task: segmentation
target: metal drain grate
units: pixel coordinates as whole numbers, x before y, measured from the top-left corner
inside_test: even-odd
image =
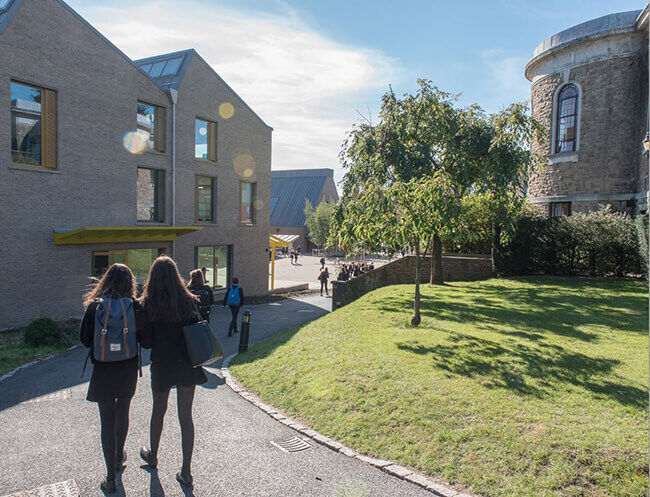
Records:
[[[304,440],[298,437],[294,437],[290,439],[285,441],[277,441],[279,442],[271,441],[270,443],[277,448],[286,453],[295,452],[302,452],[312,448],[312,446]]]
[[[79,491],[74,480],[69,480],[40,487],[31,490],[15,493],[3,497],[80,497]]]

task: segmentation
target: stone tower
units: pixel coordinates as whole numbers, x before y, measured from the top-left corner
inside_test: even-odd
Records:
[[[648,128],[648,6],[644,10],[612,14],[586,22],[560,32],[540,44],[525,69],[525,75],[531,82],[531,98],[532,114],[546,129],[546,140],[533,143],[533,150],[545,156],[544,164],[531,171],[528,192],[529,202],[538,206],[550,216],[569,215],[573,212],[587,212],[607,203],[615,210],[642,212],[647,210],[648,158],[642,147]]]

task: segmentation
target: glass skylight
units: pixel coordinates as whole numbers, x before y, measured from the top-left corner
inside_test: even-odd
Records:
[[[0,0],[0,13],[3,12],[8,9],[13,0]]]

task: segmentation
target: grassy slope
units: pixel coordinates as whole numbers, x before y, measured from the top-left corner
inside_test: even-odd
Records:
[[[232,370],[236,377],[275,406],[305,420],[316,429],[366,454],[387,458],[489,496],[642,496],[647,490],[648,309],[647,288],[633,281],[549,277],[448,284],[444,288],[424,287],[423,322],[419,329],[406,328],[413,287],[397,286],[377,290],[354,303],[297,330],[291,330],[259,344],[235,359]]]

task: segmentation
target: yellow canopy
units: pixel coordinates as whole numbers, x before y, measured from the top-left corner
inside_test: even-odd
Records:
[[[132,227],[84,227],[76,229],[64,230],[54,230],[54,245],[87,244],[114,243],[149,242],[172,241],[183,235],[198,231],[203,227],[189,226],[136,226]]]
[[[269,237],[269,242],[271,249],[271,289],[273,290],[275,287],[275,249],[279,247],[288,247],[290,243],[294,241],[299,238],[299,235],[293,235],[271,234]]]

